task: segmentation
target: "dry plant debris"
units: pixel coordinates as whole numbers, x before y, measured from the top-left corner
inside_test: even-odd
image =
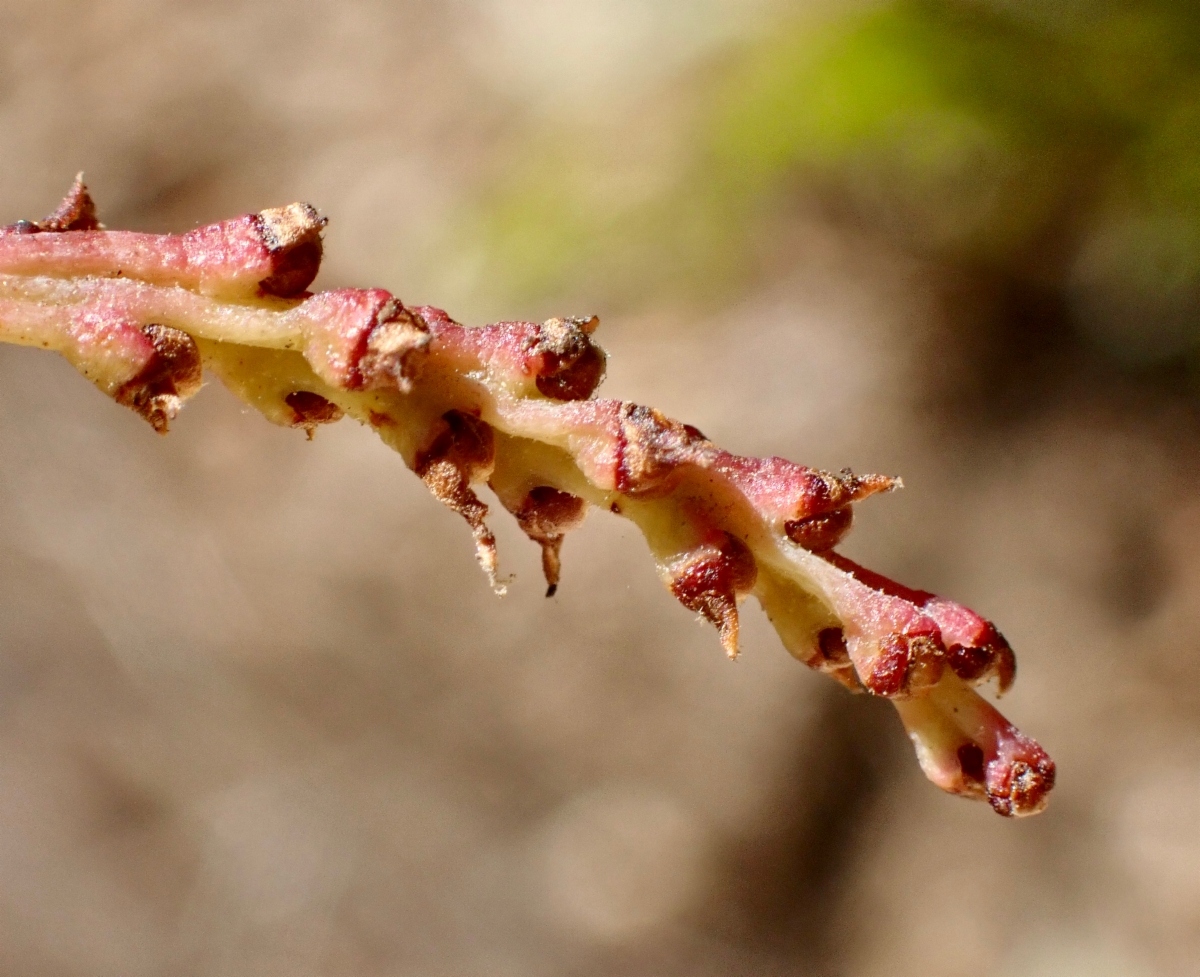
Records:
[[[172,235],[104,230],[79,178],[53,215],[0,228],[0,340],[56,350],[110,397],[136,411],[161,434],[209,370],[271,422],[312,432],[347,415],[373,428],[441,500],[469,523],[481,566],[500,593],[494,537],[475,487],[485,482],[542,552],[549,596],[559,584],[561,544],[592,504],[632,520],[643,531],[665,585],[680,602],[715,625],[728,656],[738,655],[738,601],[756,596],[792,655],[850,688],[889,698],[901,715],[927,777],[950,793],[985,799],[1003,816],[1041,811],[1055,781],[1054,762],[971,688],[993,677],[1003,693],[1015,678],[1014,653],[994,626],[958,603],[894,583],[833,551],[851,527],[853,503],[901,484],[893,477],[813,470],[779,458],[744,458],[721,450],[696,429],[632,402],[592,398],[606,370],[604,354],[592,339],[595,317],[465,327],[434,307],[408,307],[380,288],[307,292],[320,266],[324,220],[309,204],[294,204]]]

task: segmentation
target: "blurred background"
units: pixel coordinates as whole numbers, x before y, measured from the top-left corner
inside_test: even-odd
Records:
[[[905,492],[865,503],[845,551],[884,573],[961,600],[997,621],[1017,650],[1022,673],[1003,710],[1059,761],[1060,785],[1042,817],[1012,823],[926,784],[890,706],[847,694],[790,659],[754,605],[738,663],[663,590],[633,527],[598,512],[566,542],[560,596],[544,600],[536,547],[496,517],[511,593],[496,600],[475,564],[467,530],[367,431],[345,422],[306,439],[253,416],[214,382],[179,417],[168,440],[104,398],[56,356],[0,347],[0,972],[25,975],[697,975],[1099,977],[1194,974],[1200,946],[1200,416],[1200,8],[1183,0],[811,0],[320,0],[0,2],[0,223],[48,214],[82,168],[108,226],[174,231],[301,198],[330,215],[322,286],[381,286],[469,322],[598,313],[611,364],[605,394],[654,404],[738,452],[905,476]]]

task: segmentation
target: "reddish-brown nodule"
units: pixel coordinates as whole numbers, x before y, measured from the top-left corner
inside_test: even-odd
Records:
[[[590,397],[602,382],[606,367],[606,360],[602,350],[591,341],[590,336],[598,324],[598,319],[594,316],[585,318],[553,318],[542,324],[536,344],[530,352],[542,361],[536,371],[536,387],[545,396],[564,401],[584,400]]]
[[[1008,762],[995,761],[987,767],[986,794],[989,803],[996,812],[1004,816],[1026,816],[1042,811],[1056,780],[1056,765],[1039,747],[1036,756],[1031,761],[1019,760]]]
[[[737,599],[753,589],[757,576],[757,565],[751,552],[742,541],[728,533],[717,532],[714,539],[691,550],[671,562],[667,568],[671,592],[685,607],[700,614],[718,629],[723,647],[730,658],[737,658],[739,625]]]
[[[864,687],[874,695],[897,697],[904,688],[910,663],[908,643],[902,635],[893,635],[884,640],[868,674],[863,680]]]
[[[843,630],[836,627],[821,629],[817,637],[817,649],[820,661],[838,665],[850,665],[850,659]]]
[[[945,655],[937,634],[892,634],[883,639],[878,653],[872,661],[869,672],[863,679],[864,687],[873,694],[893,698],[910,695],[934,685],[940,678]]]
[[[973,742],[959,746],[956,752],[964,784],[964,793],[985,793],[985,760],[983,750]]]
[[[305,428],[309,441],[313,438],[317,426],[336,422],[344,416],[343,410],[337,405],[320,395],[310,391],[294,391],[286,395],[285,401],[294,413],[293,427]]]
[[[818,634],[813,654],[804,662],[811,668],[831,677],[848,689],[857,693],[863,691],[863,687],[857,676],[849,654],[843,630],[838,627],[829,627],[821,630]]]
[[[959,710],[968,717],[974,712],[988,714],[983,727],[975,736],[985,757],[984,793],[993,810],[1004,816],[1026,816],[1037,813],[1045,806],[1056,779],[1056,765],[1039,744],[1023,734],[983,700]]]
[[[183,401],[199,390],[202,382],[202,367],[200,354],[193,339],[182,331],[158,324],[149,324],[141,330],[153,347],[153,353],[139,374],[121,387],[114,396],[117,402],[129,407],[141,415],[161,434],[167,433],[170,420],[174,418]]]
[[[587,505],[586,501],[569,493],[546,486],[539,486],[532,489],[514,513],[522,530],[542,547],[542,566],[547,585],[546,597],[554,597],[560,578],[561,571],[560,552],[565,533],[581,525],[586,514]]]
[[[853,520],[853,509],[848,505],[828,513],[809,517],[801,520],[789,520],[785,522],[785,533],[792,542],[814,552],[825,552],[837,545],[849,533]]]
[[[302,294],[317,276],[323,255],[323,244],[321,234],[327,221],[310,204],[296,203],[284,207],[265,210],[256,215],[260,232],[270,260],[270,273],[259,282],[259,287],[264,294],[287,298]]]
[[[970,647],[955,643],[946,650],[946,662],[956,675],[972,684],[977,684],[995,676],[997,680],[998,693],[1003,694],[1010,688],[1015,678],[1016,666],[1015,656],[1004,637],[997,632],[990,641],[978,647]]]

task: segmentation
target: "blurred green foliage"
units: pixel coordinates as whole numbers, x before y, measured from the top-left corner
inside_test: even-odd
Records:
[[[791,200],[814,200],[875,233],[883,233],[933,260],[1062,290],[1081,333],[1119,359],[1137,363],[1193,354],[1200,339],[1200,4],[1175,0],[1101,2],[900,0],[825,21],[791,21],[696,72],[675,113],[631,112],[622,129],[582,135],[557,133],[541,148],[534,147],[495,189],[482,211],[492,278],[519,292],[592,292],[635,296],[674,290],[705,296],[745,279]],[[676,128],[677,139],[663,138],[662,128]]]

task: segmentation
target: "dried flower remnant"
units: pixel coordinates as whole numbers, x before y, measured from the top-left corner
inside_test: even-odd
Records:
[[[510,509],[516,517],[519,525],[529,538],[540,544],[542,548],[543,571],[547,584],[547,597],[552,597],[556,593],[561,573],[560,551],[566,532],[578,527],[586,516],[587,503],[584,499],[548,486],[533,487],[515,509]]]
[[[562,542],[592,504],[631,519],[643,531],[665,584],[678,601],[714,625],[730,658],[738,653],[738,603],[751,594],[759,600],[789,653],[851,688],[893,701],[929,778],[948,792],[985,799],[1003,816],[1041,811],[1054,784],[1055,765],[1039,746],[1012,726],[971,687],[994,677],[1001,693],[1013,683],[1016,660],[994,625],[957,603],[893,582],[842,557],[833,550],[851,528],[854,502],[901,485],[894,477],[818,471],[779,458],[749,459],[721,450],[696,429],[639,404],[593,397],[606,369],[604,353],[594,344],[595,316],[465,327],[435,307],[407,307],[385,290],[360,288],[308,293],[319,266],[323,220],[310,205],[296,204],[170,236],[103,230],[85,186],[79,180],[51,218],[0,228],[0,340],[57,350],[108,395],[137,411],[162,433],[208,370],[273,423],[313,431],[346,415],[370,426],[471,530],[481,565],[499,592],[496,544],[476,488],[486,483],[542,552],[549,597],[560,583]]]

